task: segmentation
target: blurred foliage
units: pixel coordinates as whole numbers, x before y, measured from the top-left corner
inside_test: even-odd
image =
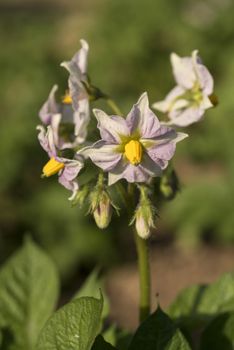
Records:
[[[146,349],[150,350],[201,349],[219,349],[226,350],[233,349],[234,336],[233,332],[234,314],[234,272],[226,273],[213,283],[194,285],[182,290],[168,309],[169,315],[164,312],[159,305],[138,327],[133,334],[116,326],[109,318],[109,305],[102,279],[97,269],[93,270],[79,290],[75,294],[66,304],[56,310],[57,299],[60,292],[60,283],[56,267],[51,258],[28,236],[24,243],[0,268],[0,350],[66,349],[87,350],[101,349],[138,350]]]
[[[234,315],[233,311],[234,303],[233,293],[234,285],[234,275],[232,271],[231,273],[226,273],[213,283],[209,285],[194,285],[184,289],[179,294],[169,307],[169,314],[184,334],[191,345],[192,349],[198,349],[202,350],[209,349],[221,349],[228,350],[233,348],[233,341],[234,337],[233,332],[233,323]]]
[[[0,86],[1,104],[0,134],[1,140],[0,154],[1,162],[0,183],[0,261],[4,260],[21,241],[24,234],[30,231],[37,241],[49,251],[64,276],[76,269],[78,263],[93,264],[97,262],[104,264],[114,261],[118,250],[117,237],[119,233],[124,234],[123,225],[113,225],[104,232],[96,229],[92,221],[76,208],[71,208],[67,198],[69,194],[56,183],[56,178],[40,180],[41,169],[47,157],[38,145],[35,127],[39,123],[38,111],[53,84],[59,83],[62,95],[66,87],[67,73],[58,65],[62,60],[67,59],[79,48],[79,38],[85,38],[90,44],[90,75],[94,84],[113,96],[126,113],[144,90],[148,90],[151,102],[162,99],[174,84],[168,55],[173,51],[183,56],[197,48],[215,78],[215,91],[221,101],[217,108],[208,112],[202,122],[189,128],[190,138],[178,147],[178,157],[181,165],[177,170],[185,184],[181,194],[170,205],[167,221],[182,238],[190,236],[192,243],[209,231],[215,240],[222,242],[234,242],[233,224],[234,160],[233,136],[234,120],[232,115],[233,101],[234,48],[232,44],[234,33],[233,19],[234,3],[230,0],[209,0],[205,1],[181,0],[127,0],[109,1],[105,0],[69,1],[2,0],[0,6],[0,58],[1,82]],[[184,163],[199,170],[194,177],[188,178]],[[202,163],[217,165],[217,170],[203,171]]]

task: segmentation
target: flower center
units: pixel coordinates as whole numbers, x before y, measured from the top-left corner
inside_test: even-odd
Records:
[[[134,165],[138,165],[141,161],[142,157],[142,146],[140,142],[136,140],[130,140],[125,146],[125,153],[124,153],[129,162]]]
[[[48,177],[57,173],[62,169],[65,167],[64,163],[58,161],[54,158],[51,158],[46,164],[43,168],[43,175],[47,177]]]
[[[195,83],[191,91],[191,101],[192,99],[195,103],[199,104],[202,101],[203,97],[202,90],[201,90],[199,82],[195,82]]]
[[[62,103],[67,104],[71,104],[72,103],[72,99],[70,95],[68,89],[65,93],[65,94],[62,98]]]

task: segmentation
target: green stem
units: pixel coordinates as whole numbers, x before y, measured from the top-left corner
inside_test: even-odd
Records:
[[[135,240],[138,258],[139,279],[140,291],[139,314],[139,318],[140,322],[143,322],[150,314],[150,275],[149,254],[147,240],[143,239],[138,235],[136,231],[134,232],[135,236]]]
[[[122,113],[117,105],[114,100],[108,97],[107,96],[106,101],[107,103],[112,110],[116,115],[122,116]]]

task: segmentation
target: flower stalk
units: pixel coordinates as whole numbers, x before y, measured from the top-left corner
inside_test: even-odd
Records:
[[[113,99],[109,97],[107,97],[106,100],[107,103],[112,110],[116,115],[122,116],[122,113],[117,105]]]

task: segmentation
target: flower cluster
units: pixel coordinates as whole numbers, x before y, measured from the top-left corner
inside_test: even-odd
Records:
[[[149,107],[148,95],[145,91],[126,116],[121,115],[113,100],[90,83],[87,71],[87,59],[89,47],[86,41],[81,40],[81,49],[74,55],[72,59],[61,64],[69,72],[67,89],[60,103],[56,101],[55,94],[58,89],[57,84],[53,87],[46,102],[42,106],[39,115],[42,124],[37,127],[39,131],[38,138],[43,149],[47,152],[49,160],[42,170],[44,178],[58,173],[59,183],[72,192],[70,199],[73,203],[82,205],[88,201],[90,211],[93,215],[98,226],[104,229],[109,223],[112,216],[113,208],[119,210],[113,200],[118,192],[124,200],[128,210],[135,209],[131,222],[135,222],[137,232],[144,238],[148,237],[154,225],[156,213],[152,198],[156,196],[158,191],[165,192],[165,180],[170,172],[164,171],[175,152],[177,143],[185,138],[187,134],[176,131],[173,126],[185,126],[199,120],[204,113],[205,109],[212,107],[213,80],[210,74],[197,55],[197,51],[193,51],[192,58],[181,58],[175,54],[171,55],[174,75],[178,85],[169,93],[165,100],[154,104],[153,107],[167,113],[170,122],[160,122],[158,118]],[[90,102],[103,97],[113,110],[115,115],[110,115],[99,109],[93,109],[93,115],[90,111]],[[94,143],[89,141],[90,131],[90,123],[92,114],[96,119],[101,138]],[[167,196],[171,193],[170,186],[171,181],[166,179]],[[91,169],[92,176],[86,176],[86,169]],[[78,180],[83,176],[80,187]]]

